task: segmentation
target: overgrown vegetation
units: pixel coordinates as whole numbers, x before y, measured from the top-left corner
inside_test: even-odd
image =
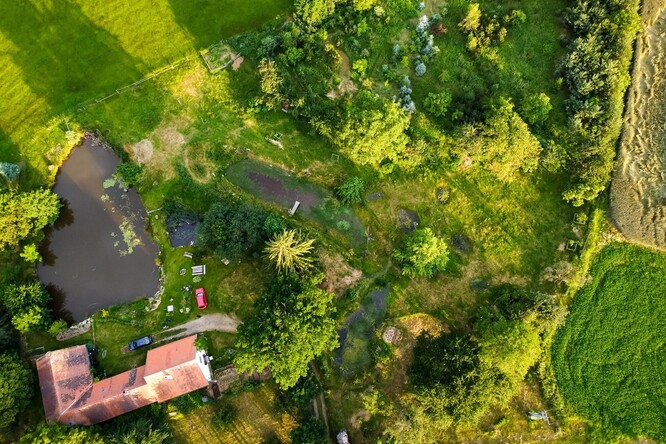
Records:
[[[552,429],[526,422],[524,409],[548,409],[538,384],[549,361],[542,354],[564,316],[562,294],[572,294],[584,281],[603,232],[603,211],[582,207],[577,218],[565,200],[578,206],[598,195],[608,180],[635,24],[636,0],[578,0],[565,14],[570,33],[562,29],[563,0],[504,2],[377,0],[296,0],[292,17],[279,17],[259,29],[238,33],[289,7],[285,2],[256,2],[244,9],[231,0],[223,9],[245,11],[241,17],[181,1],[136,4],[108,15],[107,7],[74,3],[67,8],[46,7],[43,20],[72,23],[69,32],[39,25],[38,52],[9,21],[20,12],[10,6],[0,7],[0,47],[17,57],[3,66],[9,80],[21,78],[18,96],[0,90],[0,104],[0,156],[0,174],[7,191],[0,194],[1,249],[3,254],[1,341],[15,342],[16,331],[25,332],[28,347],[58,348],[91,340],[91,333],[62,344],[51,337],[64,328],[61,321],[50,324],[46,295],[33,278],[42,228],[55,220],[59,204],[53,195],[31,189],[50,177],[86,128],[100,132],[123,155],[114,180],[137,188],[151,213],[150,230],[159,243],[166,277],[162,306],[149,313],[145,301],[110,308],[95,315],[96,341],[104,348],[103,369],[113,374],[137,364],[143,356],[120,353],[126,340],[195,318],[189,285],[206,285],[210,313],[234,314],[242,320],[237,335],[217,333],[196,345],[214,350],[216,365],[234,363],[238,371],[270,370],[282,393],[267,384],[251,387],[257,393],[233,394],[224,403],[202,404],[197,393],[169,403],[171,425],[178,440],[194,440],[192,424],[211,441],[232,442],[238,432],[249,440],[309,442],[325,441],[323,424],[312,416],[311,405],[324,390],[331,430],[348,429],[352,442],[405,442],[568,439],[580,432],[558,416]],[[243,55],[242,63],[210,75],[196,59],[108,100],[75,110],[75,104],[103,95],[192,50],[207,47],[223,38],[225,50]],[[71,429],[72,442],[159,442],[171,439],[167,430],[139,422],[125,429]],[[192,264],[182,251],[169,246],[166,231],[182,221],[198,223],[197,245],[186,251],[209,270],[204,278],[180,273]],[[572,401],[577,413],[626,434],[662,437],[651,429],[620,429],[612,407],[602,413]],[[30,425],[25,439],[62,440],[62,427]],[[108,62],[97,77],[90,75],[88,48]],[[12,124],[22,113],[43,124],[34,129]],[[10,393],[9,417],[25,407],[23,397]],[[382,334],[390,324],[404,342],[384,341]],[[36,78],[48,68],[50,87],[38,88]],[[53,61],[73,59],[76,63],[65,71]],[[146,21],[142,27],[124,25],[122,19]],[[34,109],[16,105],[35,95]],[[285,216],[296,200],[302,202],[295,215]],[[83,45],[79,33],[96,31]],[[166,297],[177,312],[165,314]],[[138,149],[150,141],[150,157]],[[410,315],[430,321],[412,325]],[[23,25],[38,23],[28,12]],[[156,421],[167,421],[158,410]]]
[[[571,151],[572,160],[571,171],[574,176],[573,185],[564,194],[565,199],[577,206],[582,205],[584,201],[593,199],[608,185],[612,169],[616,143],[620,133],[624,94],[630,82],[629,67],[631,60],[633,41],[639,29],[638,0],[609,1],[605,0],[577,0],[564,17],[572,33],[572,39],[560,68],[564,82],[571,94],[567,102],[568,125],[575,135],[576,148]]]

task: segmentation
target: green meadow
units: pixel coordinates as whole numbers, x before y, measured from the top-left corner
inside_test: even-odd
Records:
[[[130,2],[33,0],[0,3],[0,150],[0,160],[23,163],[23,169],[29,173],[23,180],[33,184],[44,181],[48,159],[44,158],[51,146],[62,142],[71,115],[80,103],[105,96],[117,89],[141,79],[148,74],[227,37],[255,27],[289,10],[290,0],[224,0],[220,2],[180,0],[136,1]]]
[[[599,439],[608,442],[620,434],[635,438],[642,436],[662,443],[666,438],[666,418],[664,414],[666,394],[665,324],[666,314],[666,260],[663,255],[639,247],[622,244],[615,244],[603,249],[592,266],[590,282],[575,296],[566,324],[556,335],[552,351],[553,364],[558,385],[565,400],[573,409],[574,413],[592,421],[598,428]]]

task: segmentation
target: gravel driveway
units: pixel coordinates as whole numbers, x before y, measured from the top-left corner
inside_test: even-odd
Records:
[[[203,316],[188,322],[170,328],[160,333],[158,343],[163,342],[167,340],[171,341],[176,339],[194,334],[210,331],[220,331],[224,332],[235,333],[240,322],[236,317],[218,313]]]

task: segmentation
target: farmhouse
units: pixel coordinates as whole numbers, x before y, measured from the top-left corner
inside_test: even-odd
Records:
[[[145,365],[94,383],[90,371],[91,364],[86,346],[81,345],[50,352],[36,361],[46,419],[70,425],[90,425],[99,423],[155,402],[162,402],[207,386],[211,378],[208,358],[205,352],[196,350],[194,343],[196,334],[148,351]]]

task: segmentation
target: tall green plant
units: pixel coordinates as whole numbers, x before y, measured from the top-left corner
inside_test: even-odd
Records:
[[[299,232],[295,230],[285,230],[281,233],[277,234],[268,242],[264,251],[266,256],[279,272],[288,273],[301,272],[306,270],[312,266],[312,259],[310,255],[313,249],[314,239],[308,239]]]

